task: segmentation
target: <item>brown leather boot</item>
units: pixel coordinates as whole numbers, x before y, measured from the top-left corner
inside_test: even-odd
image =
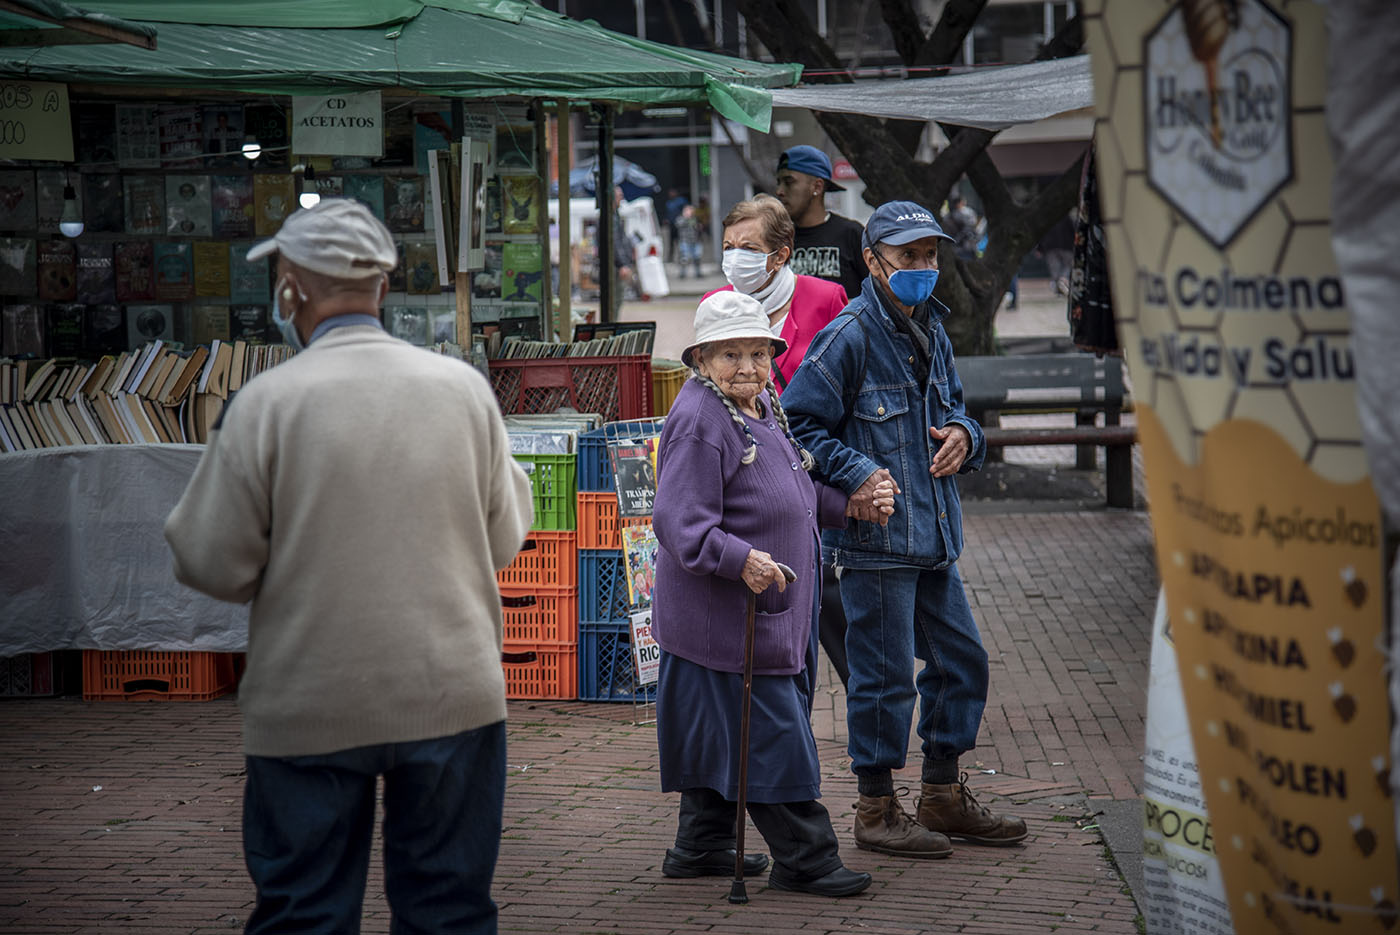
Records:
[[[963,773],[958,783],[944,785],[923,783],[917,809],[918,823],[925,828],[968,843],[997,846],[1008,846],[1020,843],[1027,835],[1026,825],[1022,819],[997,815],[978,803],[965,784],[967,774]]]
[[[910,817],[898,800],[900,792],[889,796],[869,796],[862,794],[856,806],[854,837],[859,848],[895,856],[925,859],[945,858],[952,853],[951,843],[945,835],[924,828]]]

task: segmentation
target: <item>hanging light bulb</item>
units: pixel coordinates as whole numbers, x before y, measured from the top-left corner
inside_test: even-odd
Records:
[[[250,161],[255,160],[261,155],[261,147],[255,136],[250,134],[246,136],[242,146],[242,155]]]
[[[63,197],[64,201],[59,223],[59,228],[62,234],[70,238],[76,238],[82,234],[85,226],[77,204],[75,188],[70,184],[65,184]]]
[[[306,164],[303,176],[303,189],[299,196],[299,202],[302,208],[307,209],[311,208],[318,204],[321,197],[316,189],[315,181],[316,177],[315,169],[312,165]]]

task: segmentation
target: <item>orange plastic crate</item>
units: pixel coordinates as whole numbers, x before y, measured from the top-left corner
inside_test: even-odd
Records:
[[[503,646],[506,653],[534,652],[537,660],[526,663],[502,662],[508,699],[576,699],[578,695],[578,643],[507,643]]]
[[[562,531],[531,531],[512,564],[497,573],[498,585],[502,588],[531,588],[535,587],[572,588],[577,586],[577,535],[574,530]]]
[[[532,589],[501,589],[503,620],[503,640],[508,643],[525,642],[576,643],[578,630],[578,591],[576,587],[567,589],[536,588]]]
[[[619,519],[616,493],[612,491],[602,492],[581,492],[577,493],[578,549],[621,549],[620,526],[651,523],[650,517]]]
[[[206,652],[105,651],[88,650],[83,652],[83,696],[85,700],[104,701],[203,701],[219,697],[232,691],[236,685],[234,654]]]

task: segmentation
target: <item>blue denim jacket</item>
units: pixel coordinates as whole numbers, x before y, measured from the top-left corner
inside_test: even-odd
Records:
[[[897,330],[889,315],[900,313],[879,301],[873,279],[867,276],[860,294],[815,337],[802,363],[781,396],[794,435],[816,459],[819,476],[828,483],[852,494],[878,467],[888,469],[901,490],[887,526],[854,520],[842,531],[828,531],[823,540],[836,565],[858,568],[905,566],[943,568],[955,562],[963,547],[961,509],[955,476],[933,477],[929,469],[939,443],[928,432],[954,422],[968,429],[972,446],[960,472],[980,469],[987,449],[981,427],[966,414],[950,341],[940,322],[949,309],[930,298],[932,360],[927,385],[919,387],[913,364],[915,350],[911,338]]]

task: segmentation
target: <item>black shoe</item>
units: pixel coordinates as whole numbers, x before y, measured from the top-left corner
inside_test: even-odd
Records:
[[[814,879],[802,880],[794,878],[779,866],[775,866],[769,877],[769,887],[779,890],[798,892],[821,896],[834,897],[852,896],[861,893],[871,885],[873,879],[869,873],[852,871],[844,867],[840,867],[823,876]]]
[[[662,868],[664,876],[674,878],[690,878],[706,876],[731,876],[734,871],[736,853],[734,849],[703,851],[694,851],[677,848],[667,849]],[[768,857],[763,854],[746,854],[744,858],[744,874],[746,878],[759,875],[768,867]]]

